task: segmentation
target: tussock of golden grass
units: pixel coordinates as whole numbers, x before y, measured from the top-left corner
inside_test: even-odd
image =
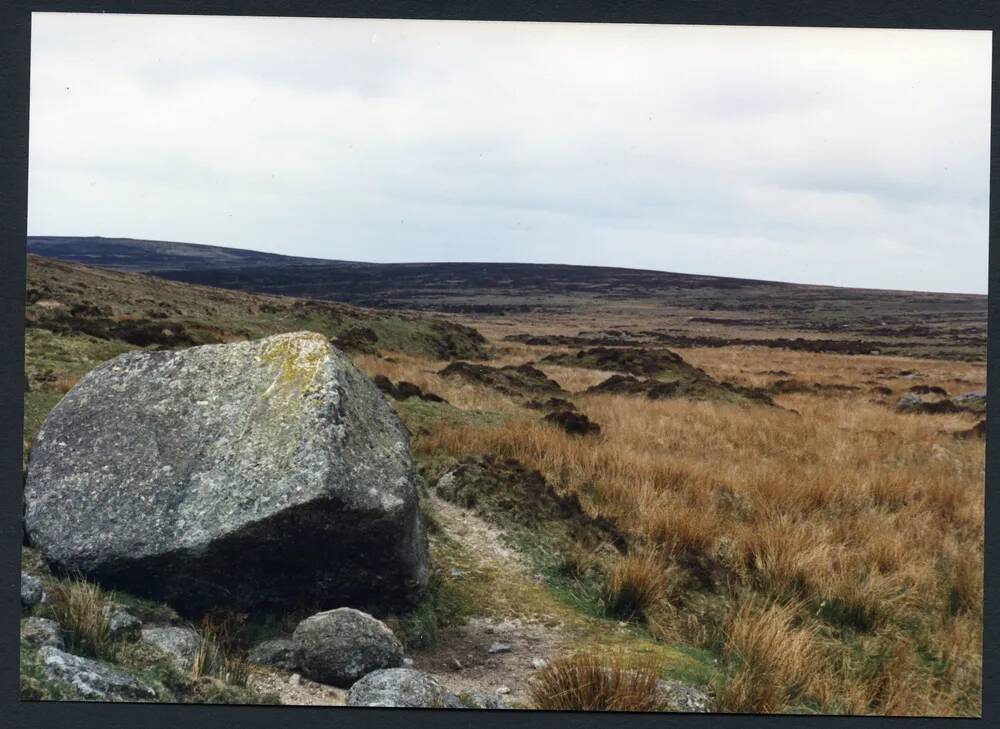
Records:
[[[64,374],[57,377],[55,381],[52,384],[53,389],[62,393],[67,393],[78,384],[80,377],[76,375],[68,375]]]
[[[246,652],[235,647],[235,636],[238,625],[237,617],[229,614],[210,614],[203,617],[197,628],[198,646],[192,663],[191,678],[197,680],[206,677],[216,678],[228,684],[245,687],[250,674],[250,664]]]
[[[641,618],[664,597],[667,581],[666,566],[657,552],[650,550],[633,551],[619,559],[613,566],[602,589],[602,601],[609,614],[625,619]]]
[[[736,543],[742,559],[737,568],[750,581],[754,581],[771,594],[793,597],[815,594],[830,577],[837,558],[836,549],[822,529],[807,523],[792,522],[779,516],[772,522],[766,522],[758,526],[746,525],[738,532]]]
[[[614,519],[618,525],[680,563],[696,556],[720,565],[740,589],[726,599],[741,621],[685,627],[683,631],[716,645],[759,612],[742,614],[748,600],[795,601],[802,627],[822,639],[825,658],[804,667],[819,706],[826,711],[892,712],[904,710],[906,700],[934,714],[975,714],[980,710],[975,673],[981,636],[984,442],[953,439],[947,432],[966,429],[976,420],[971,414],[903,415],[872,401],[868,382],[882,382],[902,394],[914,381],[894,377],[902,369],[918,369],[928,376],[918,382],[946,385],[952,393],[983,388],[984,368],[973,364],[731,348],[683,351],[685,358],[717,377],[759,386],[775,378],[757,373],[780,369],[808,382],[838,382],[862,388],[835,398],[806,393],[778,397],[784,410],[679,400],[652,401],[605,395],[575,397],[578,407],[602,427],[601,439],[577,439],[538,422],[538,416],[508,400],[504,406],[515,417],[500,427],[438,427],[413,441],[418,453],[491,454],[540,470],[557,488],[576,492],[587,510]],[[735,673],[732,706],[792,701],[779,681],[772,695],[759,697]],[[581,390],[596,373],[546,367],[546,371],[570,390]],[[495,393],[468,392],[463,407],[497,407]],[[412,362],[390,377],[419,382]],[[906,658],[918,644],[925,660]],[[447,397],[444,384],[429,387]],[[913,645],[895,647],[901,635]]]
[[[597,561],[594,551],[575,541],[561,556],[560,571],[566,576],[578,579],[585,578],[595,566]]]
[[[109,617],[105,610],[106,596],[98,586],[80,579],[59,581],[51,590],[51,608],[53,615],[63,631],[68,652],[99,658],[105,658],[109,656],[111,648]]]
[[[639,516],[642,531],[670,555],[675,557],[686,553],[709,552],[718,534],[718,530],[711,511],[700,506],[664,501],[650,507]]]
[[[717,687],[716,694],[717,705],[720,711],[747,713],[771,713],[780,712],[794,706],[806,691],[809,679],[815,672],[815,665],[820,659],[812,630],[798,626],[799,606],[774,604],[762,611],[750,602],[743,602],[730,619],[726,628],[725,654],[735,668],[735,673]]]
[[[622,711],[645,712],[658,710],[664,707],[657,693],[658,673],[655,666],[647,661],[616,654],[581,653],[557,659],[537,673],[530,690],[531,699],[535,708],[546,710]]]

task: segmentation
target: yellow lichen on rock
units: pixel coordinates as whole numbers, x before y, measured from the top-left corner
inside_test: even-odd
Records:
[[[268,363],[276,371],[274,380],[262,396],[269,399],[279,392],[286,395],[296,394],[301,396],[307,394],[330,355],[330,345],[322,334],[311,332],[297,332],[271,338],[261,356],[264,362]]]

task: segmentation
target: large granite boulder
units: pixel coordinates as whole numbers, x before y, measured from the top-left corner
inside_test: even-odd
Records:
[[[184,613],[199,613],[214,607],[249,609],[315,602],[369,604],[409,600],[427,583],[428,571],[425,536],[418,509],[418,479],[403,424],[371,381],[321,335],[306,332],[279,335],[257,341],[197,347],[179,351],[133,351],[97,366],[68,393],[47,418],[34,441],[25,490],[27,537],[57,569],[82,573],[106,585],[168,602]]]
[[[365,675],[375,670],[402,666],[404,657],[402,644],[385,624],[368,614],[352,608],[339,608],[313,615],[299,623],[293,634],[296,662],[303,675],[318,682],[346,688]]]

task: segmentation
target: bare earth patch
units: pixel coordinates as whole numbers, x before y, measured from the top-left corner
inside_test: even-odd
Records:
[[[281,705],[346,706],[347,690],[311,681],[286,671],[261,669],[254,673],[248,682],[250,688],[261,694],[278,694]]]
[[[413,653],[414,667],[430,673],[455,693],[476,692],[497,693],[498,689],[509,689],[504,698],[512,706],[522,705],[527,700],[528,680],[535,669],[532,664],[533,659],[549,661],[563,649],[567,642],[560,625],[516,617],[510,618],[480,617],[470,619],[466,624],[441,629],[436,643],[432,648]],[[469,511],[436,497],[430,497],[435,516],[448,534],[461,542],[464,548],[491,567],[502,567],[528,581],[539,583],[543,578],[533,573],[523,556],[503,544],[501,531]],[[499,648],[498,643],[510,649],[490,653],[490,647]]]

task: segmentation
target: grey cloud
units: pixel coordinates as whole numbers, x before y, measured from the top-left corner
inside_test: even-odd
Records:
[[[810,282],[937,290],[986,291],[990,35],[966,32],[571,25],[124,16],[35,15],[33,38],[29,232],[36,234],[101,234],[216,243],[304,255],[369,260],[516,260],[621,265]]]

